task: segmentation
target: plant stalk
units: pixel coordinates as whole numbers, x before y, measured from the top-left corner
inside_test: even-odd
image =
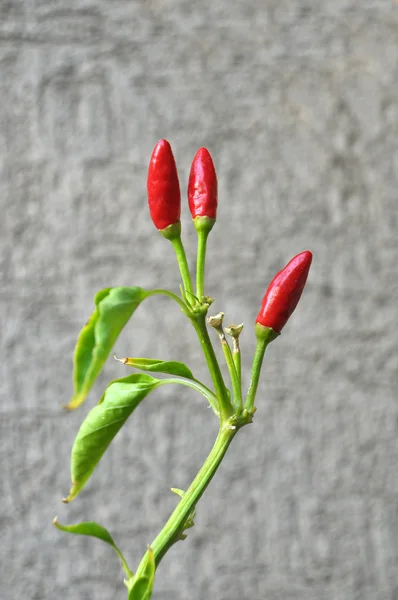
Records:
[[[204,353],[219,404],[221,423],[223,423],[233,414],[234,410],[228,396],[228,391],[225,385],[224,381],[213,346],[208,333],[205,320],[205,315],[203,314],[194,319],[191,320],[199,339],[202,349]]]
[[[245,409],[249,410],[253,408],[261,371],[264,355],[269,341],[265,339],[258,339],[252,366],[252,374],[245,405]]]
[[[198,238],[197,254],[196,277],[196,294],[200,302],[204,296],[204,288],[205,266],[206,251],[208,234],[209,234],[209,230],[199,229],[197,230]]]
[[[234,339],[233,354],[233,359],[235,366],[238,378],[239,384],[241,385],[242,378],[241,373],[241,354],[239,346],[236,339],[235,341]]]
[[[220,339],[223,351],[229,372],[231,377],[234,405],[236,409],[243,409],[242,396],[240,379],[238,373],[234,359],[229,345],[224,333]]]
[[[177,235],[170,240],[174,248],[181,275],[182,280],[185,291],[188,296],[187,300],[189,304],[192,304],[194,297],[192,282],[187,259],[184,247],[181,239],[181,235]]]
[[[192,380],[184,378],[169,378],[165,379],[162,379],[160,385],[170,384],[175,384],[184,385],[192,388],[200,392],[207,400],[215,413],[218,417],[220,416],[218,404],[218,400],[214,393],[206,386],[199,381],[195,379]]]
[[[150,546],[154,554],[156,565],[158,565],[163,557],[169,549],[178,539],[184,528],[184,524],[209,484],[217,470],[234,436],[236,435],[238,428],[227,426],[221,427],[214,445],[203,465],[161,531]],[[144,556],[139,565],[135,576],[138,578],[145,568],[148,555],[148,551]]]

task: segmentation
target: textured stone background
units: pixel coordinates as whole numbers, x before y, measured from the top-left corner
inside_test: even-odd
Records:
[[[113,445],[79,499],[67,508],[59,502],[69,487],[69,453],[78,425],[110,379],[126,374],[126,368],[110,359],[87,404],[74,414],[63,414],[60,406],[71,394],[71,359],[75,338],[91,311],[93,294],[100,288],[117,284],[179,287],[172,249],[155,231],[146,211],[145,178],[151,148],[161,136],[173,143],[182,182],[186,181],[192,155],[201,144],[210,148],[219,173],[220,217],[208,243],[214,264],[209,268],[207,292],[217,298],[215,310],[225,310],[227,322],[245,321],[243,370],[247,383],[254,344],[251,326],[268,280],[293,254],[309,247],[315,253],[312,271],[304,299],[282,337],[270,348],[260,390],[255,425],[240,432],[198,510],[197,523],[186,542],[176,545],[159,567],[154,600],[396,600],[398,596],[398,355],[397,351],[398,175],[398,6],[389,0],[265,1],[111,0],[0,0],[0,30],[1,374],[1,489],[0,600],[111,600],[125,597],[121,571],[112,551],[97,541],[60,534],[50,524],[55,513],[63,523],[94,519],[109,527],[134,567],[176,503],[169,487],[187,487],[211,446],[218,426],[201,398],[180,389],[163,389],[143,404]],[[143,305],[115,346],[118,354],[190,360],[199,376],[207,377],[194,334],[171,303],[154,298]],[[192,259],[196,239],[184,207],[186,247]]]

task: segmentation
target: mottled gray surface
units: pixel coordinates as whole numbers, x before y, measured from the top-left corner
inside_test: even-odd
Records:
[[[398,174],[398,6],[389,0],[288,0],[246,1],[123,0],[0,0],[0,18],[1,362],[1,600],[111,600],[125,597],[121,571],[111,551],[99,542],[58,533],[50,524],[55,513],[63,523],[94,519],[109,527],[134,567],[177,501],[168,488],[187,486],[211,447],[218,425],[203,401],[192,392],[164,388],[143,404],[115,441],[79,500],[66,508],[59,501],[69,488],[69,453],[78,425],[110,379],[126,375],[126,368],[110,359],[87,404],[74,414],[63,414],[59,406],[71,396],[71,357],[77,333],[91,311],[93,294],[100,288],[118,284],[179,287],[171,246],[157,234],[147,214],[145,180],[151,148],[161,136],[172,141],[184,189],[192,155],[203,144],[211,150],[219,173],[220,217],[208,243],[212,258],[206,287],[229,322],[245,321],[243,371],[247,383],[254,344],[251,326],[268,280],[294,253],[311,248],[315,258],[307,290],[291,323],[269,351],[260,389],[255,424],[240,432],[198,509],[197,523],[186,542],[175,545],[158,570],[154,600],[396,600],[398,596],[398,354],[397,350]],[[115,346],[117,354],[186,359],[199,376],[207,377],[195,336],[174,305],[160,298],[145,302]],[[196,239],[184,205],[184,232],[188,254],[193,259]]]

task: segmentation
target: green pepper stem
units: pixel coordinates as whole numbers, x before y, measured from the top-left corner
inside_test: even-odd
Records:
[[[150,290],[145,292],[149,295],[147,296],[158,295],[164,295],[174,300],[180,307],[183,313],[190,318],[191,315],[190,310],[186,303],[178,296],[174,293],[168,290],[158,289],[154,289],[156,290]]]
[[[184,524],[209,484],[217,470],[230,444],[238,429],[234,427],[221,427],[214,445],[203,465],[173,512],[162,530],[155,539],[150,546],[154,554],[155,560],[157,566],[167,551],[175,542],[184,529]],[[136,574],[137,579],[142,574],[145,568],[148,557],[148,551],[144,556],[139,565]]]
[[[193,380],[182,378],[165,378],[167,379],[162,379],[159,385],[170,384],[178,384],[187,386],[198,391],[206,398],[216,415],[220,416],[218,404],[218,400],[215,394],[206,386],[197,380]]]
[[[133,573],[132,572],[129,568],[127,563],[123,555],[117,546],[114,545],[112,546],[119,558],[122,564],[122,567],[127,577],[127,579],[129,579],[133,577]]]
[[[238,341],[234,339],[233,344],[233,359],[237,374],[240,386],[241,386],[241,354]]]
[[[218,334],[230,376],[233,393],[233,404],[236,409],[241,411],[243,409],[241,385],[237,370],[231,351],[230,347],[226,338],[223,326],[224,313],[221,312],[216,315],[208,318],[208,322]]]
[[[234,358],[227,340],[224,333],[219,334],[221,343],[227,366],[230,374],[232,386],[234,405],[236,409],[243,409],[242,395],[240,379]]]
[[[265,351],[268,345],[281,334],[269,327],[266,327],[256,322],[255,332],[256,330],[257,343],[252,365],[252,374],[245,405],[245,409],[252,410],[253,408],[261,371]]]
[[[267,341],[263,339],[258,339],[252,366],[252,374],[245,405],[245,408],[249,410],[253,408],[256,394],[258,386],[264,356],[267,345]]]
[[[232,357],[236,372],[239,385],[241,407],[242,405],[242,392],[241,388],[242,384],[241,369],[241,358],[239,338],[243,328],[243,323],[239,325],[231,325],[225,329],[225,333],[232,337],[233,343],[233,348]]]
[[[186,294],[188,294],[188,301],[190,304],[194,297],[192,282],[187,259],[180,233],[170,239],[175,251],[177,260],[179,267],[184,288]]]
[[[206,250],[207,246],[207,241],[209,230],[201,229],[197,230],[198,239],[197,254],[196,277],[196,295],[200,301],[204,296],[204,289],[205,267]]]
[[[213,383],[219,404],[221,422],[225,421],[234,413],[233,408],[228,397],[228,392],[215,354],[214,349],[207,330],[205,319],[205,314],[201,314],[196,317],[197,318],[191,319],[201,345]]]

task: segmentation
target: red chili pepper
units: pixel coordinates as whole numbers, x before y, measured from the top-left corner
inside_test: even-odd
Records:
[[[167,140],[163,139],[158,142],[153,151],[149,165],[147,183],[148,201],[151,217],[157,229],[162,230],[171,225],[180,222],[181,202],[180,189],[176,165],[170,144]]]
[[[188,190],[188,198],[189,206],[193,220],[197,217],[207,217],[211,219],[216,219],[217,206],[218,200],[218,191],[217,178],[212,158],[209,152],[206,148],[200,148],[197,152],[192,163],[189,179]]]
[[[261,307],[257,317],[256,322],[264,327],[271,328],[279,334],[295,309],[303,291],[311,264],[312,260],[312,253],[309,251],[304,251],[296,256],[279,272],[275,276],[271,282],[264,296]]]

